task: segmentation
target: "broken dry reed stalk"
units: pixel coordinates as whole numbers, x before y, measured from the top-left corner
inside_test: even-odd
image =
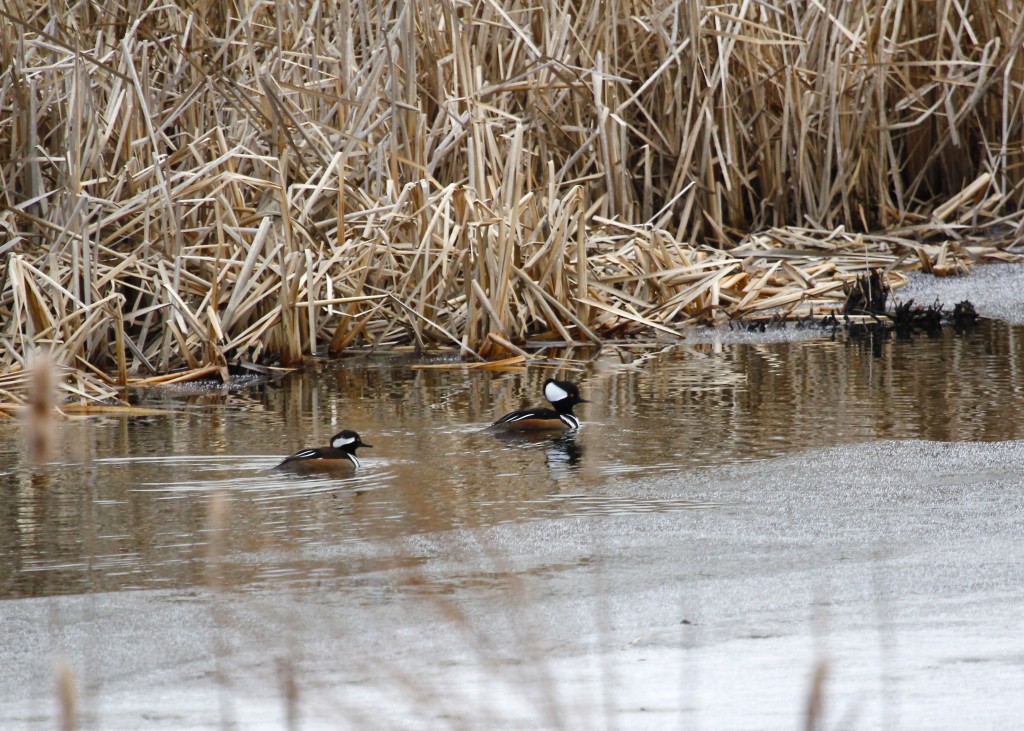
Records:
[[[56,452],[55,404],[56,400],[56,379],[54,365],[44,354],[34,354],[30,368],[30,400],[25,415],[25,431],[27,438],[27,450],[31,459],[38,464],[46,463],[52,461]]]
[[[593,0],[573,5],[475,2],[258,4],[245,9],[213,4],[89,5],[31,0],[0,10],[0,139],[5,150],[0,191],[0,372],[15,373],[33,345],[48,344],[58,365],[81,373],[80,399],[99,399],[138,379],[213,368],[224,379],[236,361],[296,363],[317,349],[453,345],[485,359],[515,353],[527,339],[594,340],[643,333],[675,334],[681,325],[836,299],[843,281],[873,266],[958,274],[980,259],[1003,259],[1024,230],[1024,5],[1020,2],[908,6],[895,0],[752,3],[632,3],[613,15]]]
[[[829,663],[823,659],[819,659],[815,664],[806,700],[804,719],[804,731],[819,731],[825,728],[826,708],[826,688],[829,672]]]
[[[74,731],[77,727],[77,697],[73,670],[67,661],[62,660],[57,663],[55,670],[58,702],[60,711],[60,731]]]
[[[289,731],[297,731],[300,727],[300,698],[299,685],[297,681],[294,661],[290,658],[282,658],[277,661],[277,673],[279,686],[285,708],[285,728]]]

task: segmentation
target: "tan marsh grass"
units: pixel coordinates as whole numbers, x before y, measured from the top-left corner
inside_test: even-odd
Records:
[[[519,355],[526,337],[580,342],[645,332],[674,338],[683,324],[837,299],[844,281],[871,267],[959,273],[981,258],[1011,258],[1003,249],[1020,238],[1024,205],[1024,5],[1020,2],[915,3],[896,0],[737,2],[421,2],[81,3],[25,0],[0,9],[0,255],[0,381],[4,402],[17,403],[29,351],[44,345],[67,374],[64,396],[104,399],[129,382],[177,371],[224,376],[234,360],[297,362],[312,352],[367,346],[452,346],[478,359]]]

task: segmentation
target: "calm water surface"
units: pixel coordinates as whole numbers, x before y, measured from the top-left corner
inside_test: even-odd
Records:
[[[60,426],[60,457],[56,463],[35,468],[25,458],[19,425],[0,423],[0,598],[206,584],[211,553],[227,556],[226,577],[239,590],[279,582],[324,584],[374,567],[332,560],[329,547],[447,529],[563,516],[715,508],[692,501],[683,478],[674,497],[617,490],[616,479],[764,459],[814,447],[892,438],[946,441],[1010,440],[1024,437],[1024,329],[987,321],[971,334],[905,339],[683,344],[665,349],[608,347],[586,365],[492,372],[457,369],[414,369],[408,359],[380,356],[329,363],[279,381],[229,390],[205,389],[151,390],[141,394],[141,404],[162,411],[157,416],[79,418]],[[541,402],[540,384],[549,374],[577,380],[592,403],[577,408],[585,426],[575,438],[507,439],[480,430],[506,411]],[[351,478],[295,477],[269,471],[282,457],[303,447],[322,445],[340,428],[356,429],[375,448],[361,452],[364,470]],[[213,542],[209,507],[215,501],[224,506],[224,526]]]

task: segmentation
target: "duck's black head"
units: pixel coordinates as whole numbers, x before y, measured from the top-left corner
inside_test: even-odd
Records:
[[[554,406],[555,410],[561,413],[571,413],[573,407],[580,403],[589,403],[580,396],[578,387],[574,383],[549,378],[544,382],[543,391],[545,398]]]
[[[343,430],[331,438],[330,443],[331,447],[347,452],[354,455],[358,447],[369,448],[373,446],[362,442],[358,433],[350,430]]]

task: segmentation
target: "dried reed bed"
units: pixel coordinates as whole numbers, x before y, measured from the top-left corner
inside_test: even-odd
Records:
[[[366,346],[450,344],[479,359],[520,353],[526,337],[593,342],[643,331],[675,336],[681,325],[836,297],[845,280],[868,267],[923,267],[940,274],[964,272],[978,258],[1007,258],[1002,249],[1020,238],[1024,205],[1023,8],[1021,2],[916,4],[887,0],[758,3],[572,2],[276,3],[78,3],[29,1],[0,10],[2,187],[0,292],[3,399],[16,401],[28,352],[43,346],[73,378],[65,393],[104,399],[129,382],[226,374],[230,362],[276,360],[292,365],[311,352]]]

